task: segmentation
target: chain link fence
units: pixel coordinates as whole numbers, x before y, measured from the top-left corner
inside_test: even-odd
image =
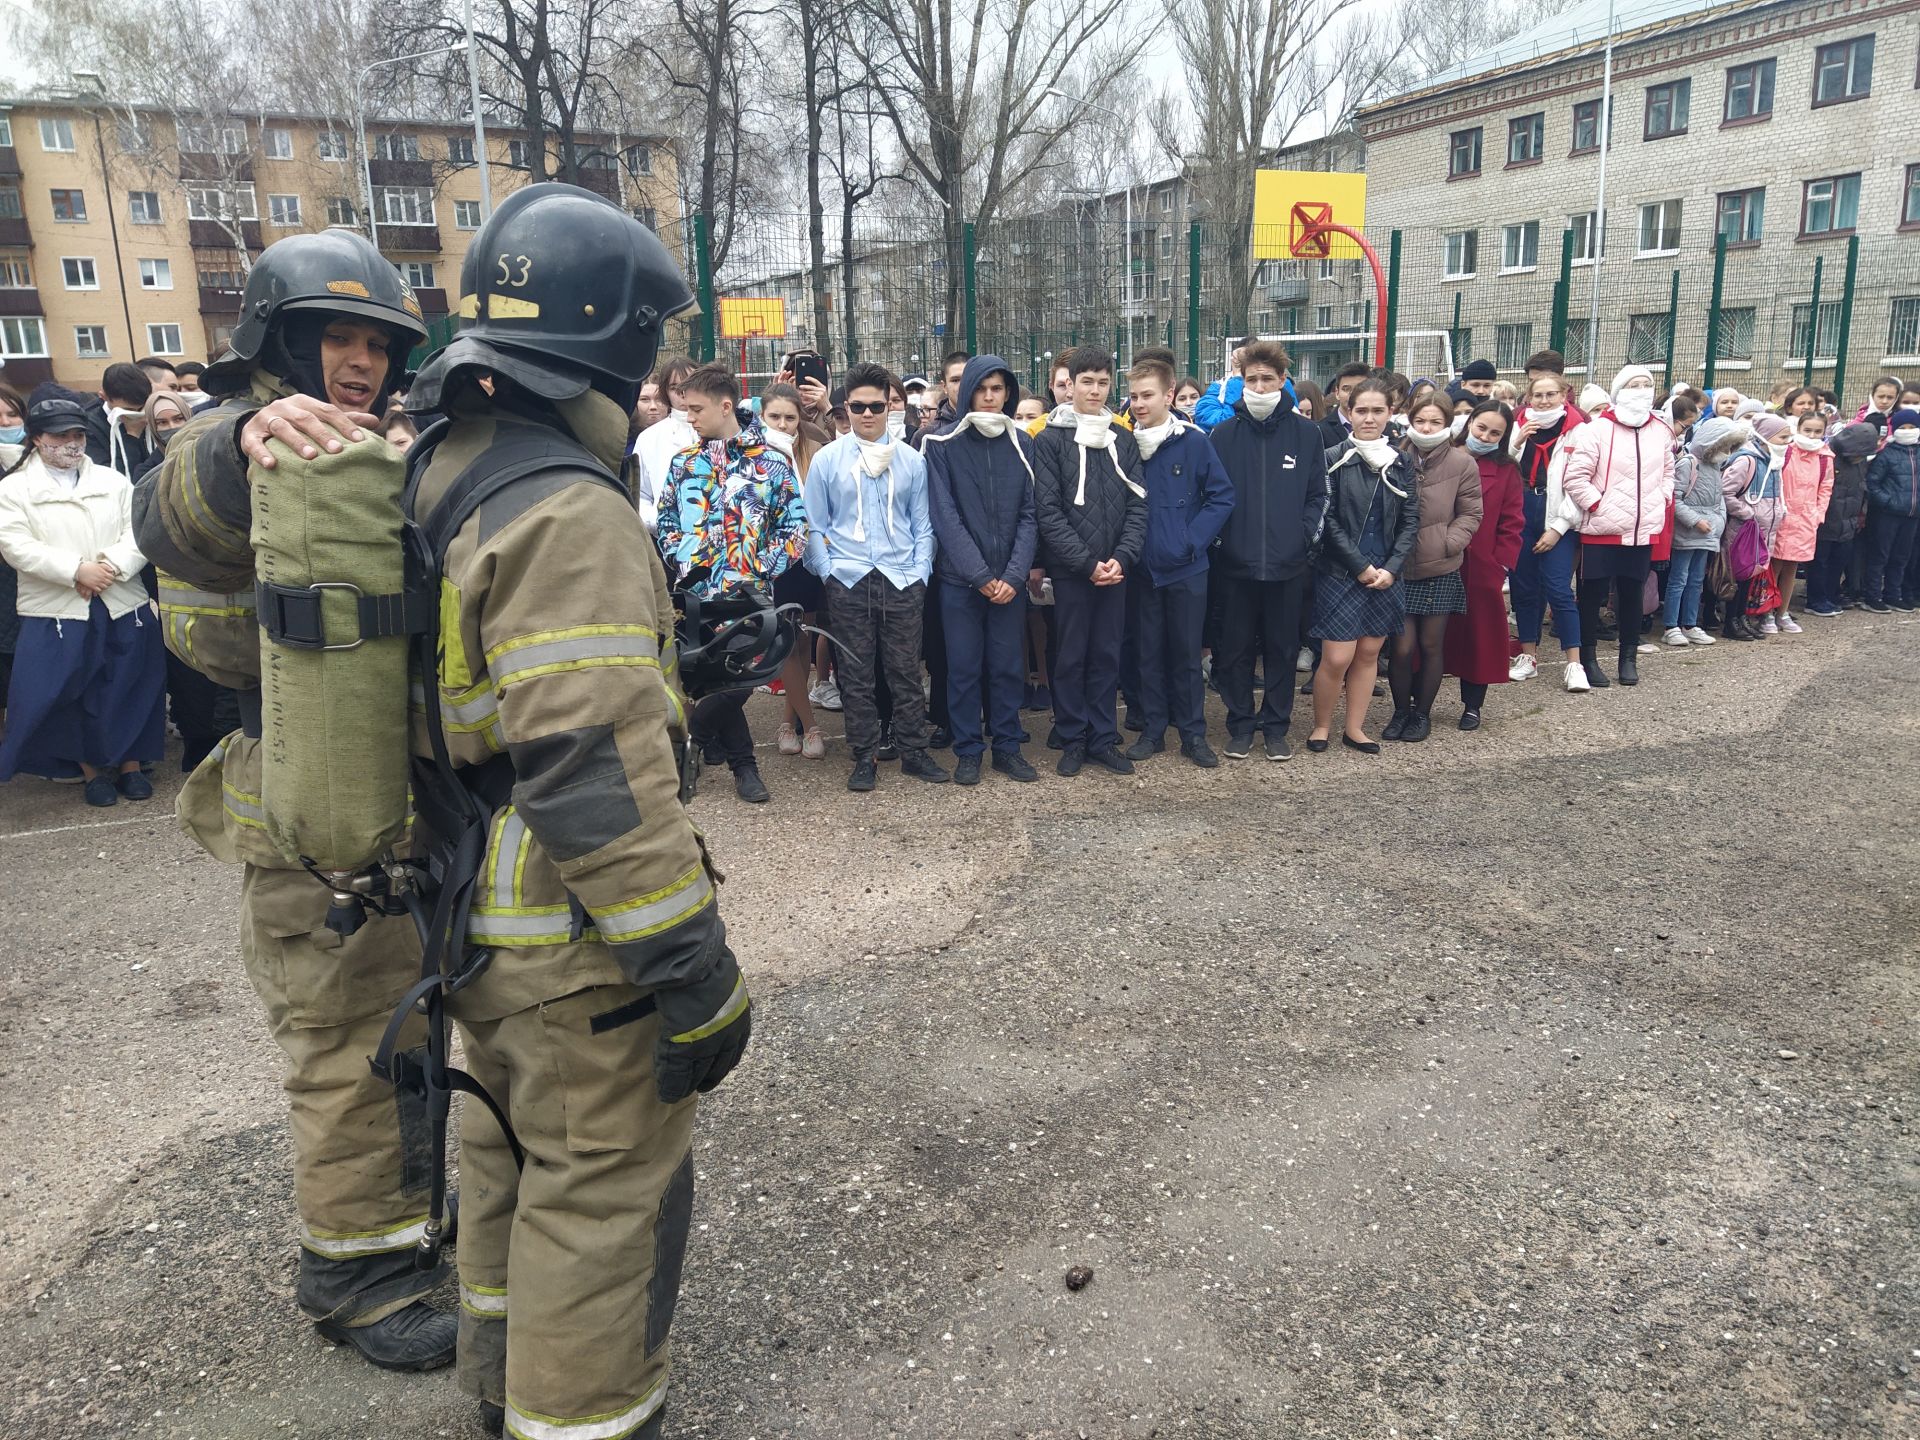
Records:
[[[1287,234],[1255,232],[1251,246],[1173,214],[1135,214],[1129,221],[1094,202],[968,229],[954,264],[939,224],[924,217],[859,215],[850,229],[828,214],[822,284],[816,298],[805,214],[760,213],[743,218],[715,266],[700,216],[662,231],[704,304],[673,342],[698,357],[724,360],[752,382],[773,375],[789,350],[821,350],[837,369],[854,360],[878,360],[902,374],[931,374],[949,350],[1002,354],[1034,389],[1044,385],[1051,359],[1080,344],[1099,344],[1126,362],[1143,346],[1171,346],[1181,369],[1207,379],[1221,375],[1230,343],[1249,331],[1283,340],[1301,377],[1323,382],[1344,363],[1373,359],[1380,300],[1370,265],[1350,242],[1335,239],[1328,258],[1254,258],[1287,254]],[[1535,350],[1558,348],[1575,375],[1593,368],[1602,384],[1625,362],[1648,364],[1659,375],[1765,394],[1776,382],[1813,383],[1856,395],[1881,371],[1920,372],[1920,248],[1901,237],[1837,237],[1796,246],[1674,243],[1657,229],[1610,226],[1596,264],[1589,232],[1525,224],[1465,232],[1367,227],[1385,279],[1390,362],[1405,373],[1447,379],[1469,359],[1484,358],[1518,379]]]

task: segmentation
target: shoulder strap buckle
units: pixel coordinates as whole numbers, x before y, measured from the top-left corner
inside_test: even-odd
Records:
[[[274,644],[290,648],[323,651],[351,651],[370,639],[421,634],[430,630],[434,617],[431,595],[415,590],[370,596],[352,582],[315,582],[306,586],[283,586],[261,581],[256,584],[257,620]],[[329,642],[321,598],[329,590],[349,592],[355,599],[356,632],[351,640]]]

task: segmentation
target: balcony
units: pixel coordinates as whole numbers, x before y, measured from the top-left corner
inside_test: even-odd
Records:
[[[22,288],[0,288],[0,316],[25,316],[38,317],[44,314],[37,288],[26,287]]]
[[[209,220],[189,219],[190,243],[193,247],[234,250],[234,240],[227,227],[220,222]],[[261,227],[257,219],[238,222],[248,250],[262,249]]]
[[[449,313],[449,305],[447,291],[443,288],[415,289],[414,295],[421,307],[424,316],[430,319],[442,317]]]
[[[441,248],[438,229],[436,225],[413,225],[388,223],[383,221],[377,226],[381,251],[416,252],[438,254]]]
[[[219,155],[182,152],[179,157],[181,179],[227,184],[250,182],[254,179],[252,159],[249,155]]]
[[[53,363],[50,358],[34,357],[7,358],[0,376],[4,382],[23,394],[30,392],[33,387],[54,380]]]
[[[204,315],[238,315],[243,297],[240,291],[209,287],[202,285],[199,289],[199,310]]]
[[[21,178],[23,173],[13,146],[0,147],[0,178]]]
[[[27,220],[19,217],[0,217],[0,246],[15,247],[26,247],[32,244],[30,229]]]
[[[1308,297],[1309,282],[1302,276],[1281,276],[1265,287],[1265,294],[1271,302],[1279,304],[1303,303]]]
[[[373,186],[431,187],[434,183],[433,163],[425,160],[386,160],[375,158],[368,163]]]
[[[619,177],[617,170],[606,167],[581,167],[578,172],[580,186],[617,202],[620,198]]]

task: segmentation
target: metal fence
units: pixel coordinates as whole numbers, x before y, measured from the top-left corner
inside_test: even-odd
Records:
[[[1319,381],[1350,360],[1372,360],[1379,300],[1369,265],[1344,241],[1326,259],[1252,259],[1254,253],[1286,254],[1287,235],[1256,233],[1251,246],[1171,214],[1122,217],[1094,205],[1006,219],[967,237],[952,265],[938,224],[923,217],[859,216],[848,245],[838,216],[827,216],[824,327],[816,319],[805,214],[761,213],[743,219],[716,267],[702,216],[663,231],[702,300],[702,314],[675,339],[699,358],[721,358],[749,377],[770,375],[790,349],[817,348],[838,365],[876,359],[903,373],[930,373],[949,350],[1001,353],[1037,388],[1055,356],[1078,344],[1101,344],[1125,362],[1144,345],[1172,346],[1184,370],[1207,379],[1221,373],[1227,344],[1245,331],[1283,338],[1299,375]],[[1518,376],[1531,352],[1558,348],[1574,374],[1595,369],[1602,381],[1629,360],[1669,375],[1763,394],[1782,379],[1859,391],[1884,368],[1920,370],[1920,246],[1906,237],[1844,237],[1783,247],[1700,242],[1658,250],[1616,222],[1595,265],[1586,233],[1527,225],[1445,234],[1431,228],[1367,229],[1385,275],[1390,364],[1408,373],[1443,378],[1474,357]],[[781,300],[784,333],[728,334],[723,300]]]

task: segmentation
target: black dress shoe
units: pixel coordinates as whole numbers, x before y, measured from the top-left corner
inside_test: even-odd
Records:
[[[1396,709],[1393,716],[1382,730],[1381,741],[1397,741],[1402,739],[1413,717],[1412,709]]]
[[[1140,720],[1130,709],[1125,715],[1123,722],[1123,728],[1131,732],[1144,732],[1144,721]]]
[[[744,802],[751,804],[764,804],[770,800],[770,795],[755,765],[749,764],[734,771],[734,781],[738,797]]]
[[[1415,711],[1409,718],[1400,738],[1406,743],[1417,743],[1422,742],[1429,737],[1431,729],[1430,716]]]
[[[1482,719],[1480,712],[1473,710],[1465,710],[1458,723],[1458,728],[1462,731],[1473,731],[1480,728]]]
[[[1310,738],[1306,742],[1309,752],[1318,753],[1323,753],[1328,750],[1330,741],[1325,738]]]
[[[1197,767],[1207,769],[1219,768],[1220,760],[1204,738],[1196,740],[1181,742],[1181,754]]]
[[[1144,733],[1124,751],[1126,758],[1131,761],[1144,761],[1164,751],[1164,740],[1151,740]]]
[[[454,1361],[458,1322],[456,1317],[417,1301],[382,1319],[366,1326],[347,1326],[334,1321],[320,1321],[316,1327],[322,1336],[337,1344],[350,1346],[378,1368],[407,1372],[421,1372],[442,1368]]]
[[[1381,747],[1378,742],[1370,741],[1357,741],[1343,732],[1342,739],[1343,746],[1357,751],[1364,754],[1377,755],[1381,753]]]
[[[1109,746],[1096,751],[1089,752],[1088,759],[1116,774],[1127,775],[1135,773],[1135,767],[1132,761],[1120,752],[1117,747]]]
[[[1017,782],[1028,783],[1036,781],[1038,777],[1035,769],[1020,751],[1005,752],[994,752],[991,768]]]
[[[957,757],[953,777],[954,783],[965,786],[977,785],[981,777],[981,757],[977,755]]]

